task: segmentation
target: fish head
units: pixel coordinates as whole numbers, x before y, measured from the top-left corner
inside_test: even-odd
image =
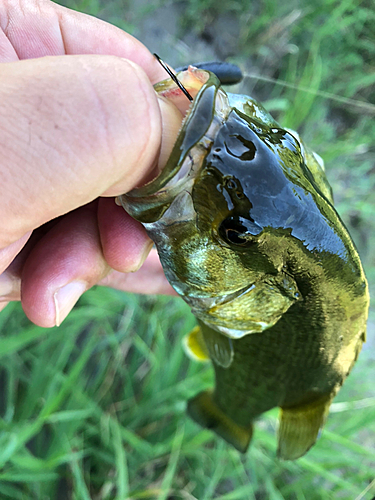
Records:
[[[180,132],[166,166],[154,180],[120,197],[121,202],[130,215],[141,222],[155,243],[167,278],[175,289],[191,307],[194,314],[207,325],[232,338],[240,338],[245,335],[262,331],[274,325],[285,312],[302,297],[295,279],[288,271],[288,257],[291,243],[297,244],[308,253],[322,250],[322,212],[316,201],[318,187],[311,172],[306,165],[306,153],[296,134],[281,128],[259,103],[249,97],[226,93],[215,76],[207,71],[190,69],[177,76],[195,98],[189,108],[187,100],[170,80],[157,84],[156,91],[173,102],[186,113]],[[319,200],[326,197],[320,191]]]

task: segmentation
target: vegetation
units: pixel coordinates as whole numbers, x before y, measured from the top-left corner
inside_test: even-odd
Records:
[[[294,462],[282,462],[275,459],[277,410],[269,412],[258,421],[250,450],[245,457],[190,420],[185,414],[186,399],[214,383],[211,367],[188,361],[181,347],[181,339],[195,324],[187,306],[178,298],[136,296],[98,287],[85,294],[73,312],[59,328],[48,330],[30,324],[17,304],[10,304],[0,315],[0,472],[0,498],[20,500],[122,500],[126,499],[243,500],[371,500],[375,495],[375,412],[373,335],[374,309],[370,316],[369,340],[355,368],[334,403],[325,430],[315,447],[304,457]],[[212,0],[169,1],[132,11],[123,0],[66,0],[65,5],[102,17],[142,37],[141,24],[159,12],[180,12],[177,38],[204,41],[232,61],[239,63],[249,75],[237,90],[260,98],[283,125],[297,129],[308,144],[324,158],[338,209],[360,250],[373,293],[375,280],[375,196],[375,120],[375,43],[374,30],[375,12],[370,0],[304,0],[287,2],[235,0],[218,3]],[[219,45],[223,15],[236,27],[237,37],[223,46]]]

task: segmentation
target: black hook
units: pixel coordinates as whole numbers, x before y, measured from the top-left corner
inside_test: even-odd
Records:
[[[168,67],[156,53],[153,54],[155,57],[171,78],[182,91],[185,95],[190,101],[193,101],[193,98],[187,90],[177,78],[176,76]]]

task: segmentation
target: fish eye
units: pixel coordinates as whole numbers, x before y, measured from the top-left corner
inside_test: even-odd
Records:
[[[219,227],[219,234],[223,240],[230,244],[232,244],[237,246],[248,247],[255,243],[254,239],[252,237],[258,234],[262,231],[262,228],[253,221],[240,216],[231,216],[224,220]]]

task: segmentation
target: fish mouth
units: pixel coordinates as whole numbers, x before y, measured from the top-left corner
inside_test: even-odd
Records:
[[[128,213],[136,219],[143,223],[151,223],[159,220],[172,203],[176,196],[183,190],[191,191],[193,185],[217,133],[231,110],[226,93],[219,88],[220,83],[216,76],[208,72],[190,67],[187,72],[189,77],[198,71],[199,83],[195,82],[195,89],[196,95],[186,112],[182,125],[171,154],[165,166],[158,176],[144,186],[134,189],[128,193],[119,197],[119,201]],[[156,85],[156,91],[165,98],[173,100],[177,90],[176,85],[171,79]],[[181,73],[176,75],[180,79]],[[189,92],[192,88],[188,87]],[[182,82],[186,84],[181,77]]]

